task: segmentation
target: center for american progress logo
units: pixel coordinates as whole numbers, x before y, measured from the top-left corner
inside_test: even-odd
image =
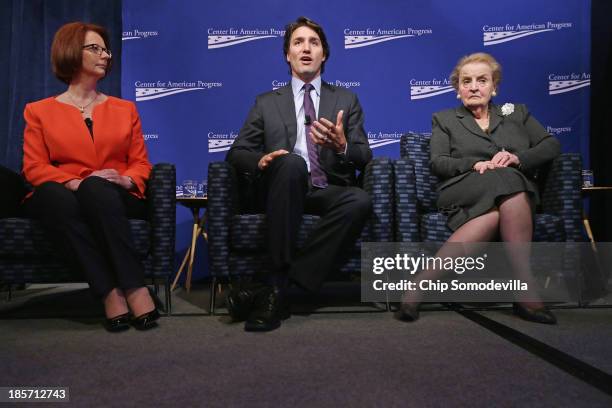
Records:
[[[581,73],[559,74],[551,74],[548,76],[549,84],[549,95],[555,95],[570,92],[585,87],[590,86],[590,73],[583,72]]]
[[[194,81],[158,81],[153,82],[139,81],[135,81],[135,93],[136,101],[140,102],[165,97],[179,93],[193,91],[210,89],[218,87],[222,87],[223,83],[219,82],[204,81],[200,80]]]
[[[145,39],[151,37],[155,37],[159,35],[159,31],[155,30],[130,29],[132,30],[127,30],[122,32],[122,41],[132,40]]]
[[[233,46],[243,43],[263,39],[280,37],[284,36],[285,31],[280,29],[273,28],[265,29],[255,28],[257,29],[233,28],[220,29],[212,28],[207,28],[208,40],[208,49],[215,49]]]
[[[424,80],[413,78],[410,81],[410,99],[413,100],[428,98],[446,93],[453,92],[454,90],[448,78],[438,79],[434,78],[430,80]]]
[[[428,28],[424,29],[402,28],[396,28],[386,29],[380,28],[374,29],[370,28],[362,29],[356,29],[346,28],[344,31],[344,49],[350,49],[364,47],[373,45],[384,42],[406,38],[415,37],[432,34],[432,30]]]
[[[489,46],[515,40],[520,38],[573,27],[572,22],[565,22],[559,23],[548,22],[544,23],[521,24],[489,25],[484,25],[482,29],[483,33],[483,46]]]
[[[238,135],[237,131],[221,132],[210,131],[207,133],[208,143],[208,153],[215,153],[227,151],[229,150],[234,140]]]

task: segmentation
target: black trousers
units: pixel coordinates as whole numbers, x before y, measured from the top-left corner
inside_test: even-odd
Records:
[[[269,274],[286,274],[301,286],[312,291],[319,289],[328,274],[335,268],[340,267],[344,259],[341,254],[345,254],[359,236],[371,211],[371,198],[365,191],[357,187],[330,185],[323,190],[310,185],[306,163],[303,158],[295,154],[288,154],[275,158],[264,172],[261,182],[268,230],[267,245],[269,260]],[[296,250],[297,237],[303,214],[321,215],[320,219],[302,248]]]
[[[23,206],[26,216],[39,220],[52,237],[57,250],[63,259],[78,273],[84,274],[94,295],[102,298],[114,288],[128,289],[144,286],[144,268],[138,257],[131,236],[128,218],[146,219],[146,201],[137,198],[119,186],[99,177],[88,177],[82,181],[76,192],[69,191],[63,184],[48,181],[37,187],[33,195],[27,199]]]

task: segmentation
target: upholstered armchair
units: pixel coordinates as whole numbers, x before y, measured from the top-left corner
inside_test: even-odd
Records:
[[[214,162],[209,164],[208,177],[208,235],[209,261],[210,273],[214,280],[223,277],[228,278],[255,274],[262,266],[265,259],[264,237],[266,233],[265,214],[249,213],[249,194],[245,194],[246,186],[230,164],[226,162]],[[371,195],[373,203],[373,212],[365,227],[361,236],[352,249],[348,260],[340,269],[339,273],[360,272],[360,249],[362,241],[384,242],[393,241],[393,213],[392,209],[393,187],[393,173],[391,160],[377,157],[368,164],[362,176],[364,190]],[[304,215],[302,225],[299,231],[298,248],[301,246],[319,218],[314,215]]]
[[[147,189],[148,220],[130,220],[132,234],[138,252],[145,265],[145,277],[153,279],[163,279],[165,283],[165,295],[166,311],[170,314],[171,304],[169,280],[174,267],[176,216],[175,203],[176,174],[174,164],[156,164],[152,170]],[[0,282],[9,285],[27,283],[57,283],[82,282],[84,277],[75,274],[67,267],[63,259],[58,258],[52,244],[52,238],[46,235],[38,221],[26,218],[12,217],[0,219]]]
[[[400,158],[394,164],[395,182],[395,228],[396,240],[402,242],[430,241],[445,242],[451,234],[451,230],[446,226],[446,216],[437,211],[436,204],[437,197],[436,186],[438,179],[431,173],[429,163],[430,154],[429,143],[429,135],[419,134],[407,134],[402,136],[400,144]],[[582,231],[581,171],[582,167],[580,154],[562,154],[546,168],[539,172],[537,176],[541,197],[541,205],[537,210],[534,222],[534,242],[577,242],[585,240]]]

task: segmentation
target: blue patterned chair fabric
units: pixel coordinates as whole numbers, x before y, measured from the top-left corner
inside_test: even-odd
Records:
[[[266,232],[265,214],[248,214],[240,213],[245,204],[240,202],[239,181],[232,166],[226,162],[214,162],[209,164],[208,177],[208,233],[209,263],[211,275],[215,277],[245,275],[249,275],[258,272],[264,265],[266,251],[263,245]],[[341,268],[341,272],[360,272],[360,247],[362,241],[377,242],[393,241],[392,229],[393,217],[392,205],[393,183],[392,161],[385,158],[377,158],[368,164],[364,172],[363,187],[372,197],[373,205],[373,213],[368,221],[360,238],[355,245],[349,259]],[[304,215],[298,238],[298,248],[302,245],[320,217],[313,215]]]
[[[396,183],[395,194],[395,228],[396,240],[403,242],[430,241],[445,242],[451,234],[451,230],[446,226],[446,216],[437,211],[436,202],[437,198],[436,187],[438,180],[430,171],[429,160],[429,134],[407,134],[402,136],[400,144],[400,158],[395,163],[394,170]],[[541,204],[537,211],[534,223],[534,242],[577,242],[584,241],[581,219],[582,204],[581,197],[581,158],[579,154],[561,154],[548,168],[541,171],[537,177],[541,195]]]
[[[38,221],[26,218],[0,218],[0,282],[11,284],[24,283],[55,283],[80,282],[84,280],[84,276],[79,276],[67,267],[64,261],[58,257],[51,243],[53,237],[48,236],[43,230]],[[152,170],[147,189],[147,202],[148,220],[130,220],[131,231],[138,252],[145,265],[145,276],[149,278],[163,278],[168,280],[174,268],[176,216],[175,204],[176,184],[175,166],[171,164],[156,164]]]

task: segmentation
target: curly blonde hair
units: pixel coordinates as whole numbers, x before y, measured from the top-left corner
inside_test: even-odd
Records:
[[[490,66],[492,72],[492,76],[494,87],[497,88],[499,83],[501,82],[502,74],[501,66],[493,56],[487,53],[481,52],[474,53],[462,57],[458,62],[451,73],[450,78],[451,83],[454,89],[458,90],[460,70],[467,64],[472,63],[484,63]]]

